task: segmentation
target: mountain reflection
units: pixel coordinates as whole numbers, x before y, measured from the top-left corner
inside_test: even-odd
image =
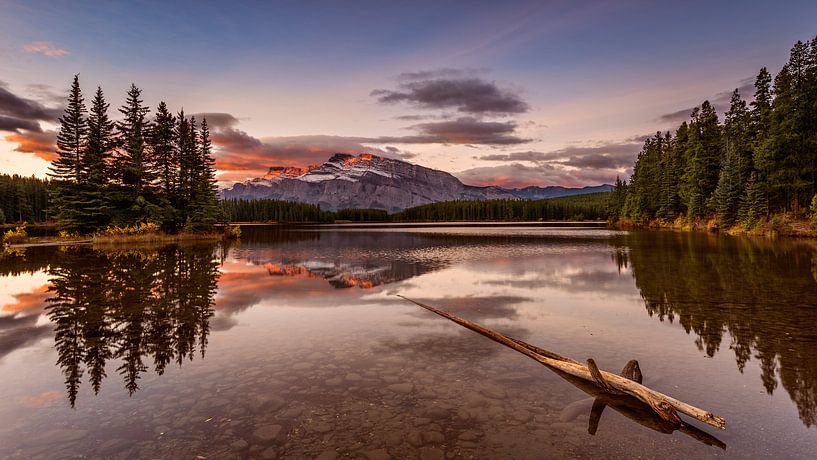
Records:
[[[166,246],[153,251],[104,252],[86,247],[65,248],[56,253],[56,262],[49,271],[50,281],[47,315],[53,324],[59,365],[62,370],[70,404],[74,406],[84,374],[95,393],[99,392],[103,380],[107,377],[106,364],[112,360],[120,363],[116,369],[130,395],[139,388],[138,381],[148,369],[150,360],[156,373],[161,375],[171,361],[180,365],[186,360],[192,360],[197,352],[204,358],[218,277],[218,265],[212,246],[177,247]]]
[[[711,357],[721,350],[724,340],[729,339],[728,347],[733,351],[738,369],[742,374],[747,363],[754,359],[759,363],[763,387],[770,396],[781,384],[796,405],[802,422],[810,427],[817,423],[817,329],[808,325],[817,324],[817,289],[816,278],[817,256],[812,242],[792,241],[758,241],[746,238],[734,238],[667,232],[646,233],[617,237],[614,258],[619,267],[630,266],[649,315],[657,317],[661,321],[678,322],[686,332],[695,334],[697,347]]]

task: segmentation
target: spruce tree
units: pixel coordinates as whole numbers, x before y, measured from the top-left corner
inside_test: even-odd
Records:
[[[159,177],[160,190],[163,195],[168,201],[172,201],[176,190],[178,170],[177,152],[174,140],[175,118],[168,110],[165,102],[163,100],[157,107],[153,129],[151,133],[151,144],[152,154]]]
[[[77,230],[82,224],[81,206],[78,194],[79,185],[84,178],[82,172],[82,156],[85,149],[88,126],[86,116],[87,112],[79,83],[78,75],[75,75],[71,87],[65,112],[59,119],[60,126],[57,138],[57,159],[52,162],[49,175],[53,182],[53,190],[51,198],[52,209],[51,214],[59,221],[61,226],[69,230]]]
[[[768,204],[762,184],[758,181],[756,173],[752,173],[746,185],[746,192],[742,197],[739,216],[739,220],[745,227],[750,228],[754,226],[768,214]]]
[[[115,145],[114,136],[114,124],[110,119],[107,112],[110,105],[105,101],[103,90],[99,86],[93,100],[88,120],[88,134],[86,146],[81,161],[81,167],[85,179],[78,192],[82,202],[83,212],[83,221],[82,230],[87,231],[92,231],[105,226],[110,220],[111,211],[108,197],[110,182],[110,175],[111,161]]]
[[[721,134],[717,114],[709,101],[704,101],[700,108],[694,108],[692,116],[692,120],[689,126],[689,138],[686,153],[686,168],[683,178],[683,193],[689,217],[696,218],[705,216],[707,212],[714,207],[712,196],[718,182],[721,159]]]
[[[715,195],[715,206],[720,223],[725,226],[732,226],[736,221],[740,204],[740,199],[744,192],[743,187],[753,169],[750,142],[750,116],[745,102],[740,96],[739,92],[736,88],[732,94],[730,108],[726,115],[723,130],[725,156],[723,162]]]
[[[193,166],[192,161],[194,147],[191,143],[190,124],[182,109],[176,117],[176,125],[174,133],[178,166],[178,173],[176,189],[176,208],[186,220],[187,207],[190,199],[190,189],[192,169]]]
[[[132,84],[125,103],[119,110],[124,118],[116,125],[119,136],[119,150],[116,160],[119,181],[121,188],[119,208],[124,208],[124,213],[117,219],[125,223],[143,222],[156,219],[160,214],[160,209],[153,202],[154,184],[156,176],[151,159],[147,141],[150,131],[150,126],[146,117],[149,111],[143,104],[141,97],[141,90]]]
[[[209,230],[218,220],[220,212],[216,195],[217,189],[215,175],[215,164],[212,154],[212,145],[210,139],[209,129],[205,117],[202,121],[201,128],[198,134],[197,158],[192,179],[190,210],[188,221],[188,227],[192,230]],[[194,121],[190,121],[193,126]]]

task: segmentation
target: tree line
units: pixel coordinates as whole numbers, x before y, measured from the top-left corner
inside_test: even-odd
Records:
[[[48,181],[32,177],[24,177],[17,175],[0,174],[0,224],[19,222],[44,222],[48,216]]]
[[[366,222],[413,221],[466,221],[563,220],[600,220],[609,218],[610,192],[597,193],[541,200],[467,200],[440,202],[415,207],[390,215],[385,210],[375,209],[345,209],[334,211],[322,211],[319,206],[296,202],[262,199],[250,200],[230,199],[221,201],[222,210],[228,221],[233,222],[324,222],[343,221]]]
[[[401,221],[495,221],[568,220],[600,220],[608,218],[608,209],[609,192],[596,193],[540,200],[489,200],[475,201],[465,200],[441,202],[410,208],[392,216],[392,220]]]
[[[149,118],[150,109],[144,105],[139,88],[131,84],[124,104],[118,109],[123,119],[114,122],[108,115],[109,104],[106,100],[102,88],[98,86],[89,110],[85,104],[78,76],[74,76],[64,114],[59,119],[59,130],[57,138],[57,159],[53,161],[49,172],[52,188],[50,199],[51,214],[64,229],[86,233],[111,225],[130,225],[149,222],[159,224],[163,230],[173,232],[185,229],[194,231],[208,229],[220,218],[211,141],[206,119],[198,125],[195,117],[187,117],[183,110],[174,116],[163,101],[159,104],[153,117]]]
[[[674,132],[657,133],[646,141],[636,160],[632,176],[628,184],[618,180],[610,212],[615,216],[638,220],[660,218],[670,220],[682,215],[691,220],[715,216],[720,225],[731,226],[739,223],[750,228],[774,213],[792,212],[801,213],[808,208],[817,190],[817,38],[809,42],[798,41],[791,50],[788,61],[773,79],[766,67],[761,68],[755,79],[753,100],[748,103],[736,88],[732,94],[729,108],[722,123],[713,105],[708,100],[692,110],[689,120],[682,123]]]

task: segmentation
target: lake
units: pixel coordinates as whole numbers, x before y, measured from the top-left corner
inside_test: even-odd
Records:
[[[811,241],[767,240],[675,232],[620,232],[601,228],[527,227],[296,228],[255,226],[245,228],[240,243],[106,249],[86,247],[40,248],[5,253],[0,260],[0,458],[400,458],[725,457],[813,458],[817,445],[817,251]],[[424,302],[527,342],[582,361],[591,356],[602,369],[618,373],[629,359],[638,359],[647,386],[727,418],[727,430],[721,431],[684,417],[689,426],[675,431],[624,407],[604,407],[561,376],[534,361],[399,298],[398,294]]]

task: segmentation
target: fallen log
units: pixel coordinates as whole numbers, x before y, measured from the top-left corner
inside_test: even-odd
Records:
[[[583,364],[577,361],[509,337],[457,316],[400,295],[399,297],[517,351],[551,368],[593,383],[605,392],[611,394],[625,394],[633,397],[648,405],[660,418],[677,427],[684,426],[678,412],[685,414],[707,424],[720,429],[725,429],[727,423],[723,418],[646,387],[634,379],[600,370],[592,359],[588,359],[587,364]],[[632,377],[641,375],[640,370],[635,362]]]

